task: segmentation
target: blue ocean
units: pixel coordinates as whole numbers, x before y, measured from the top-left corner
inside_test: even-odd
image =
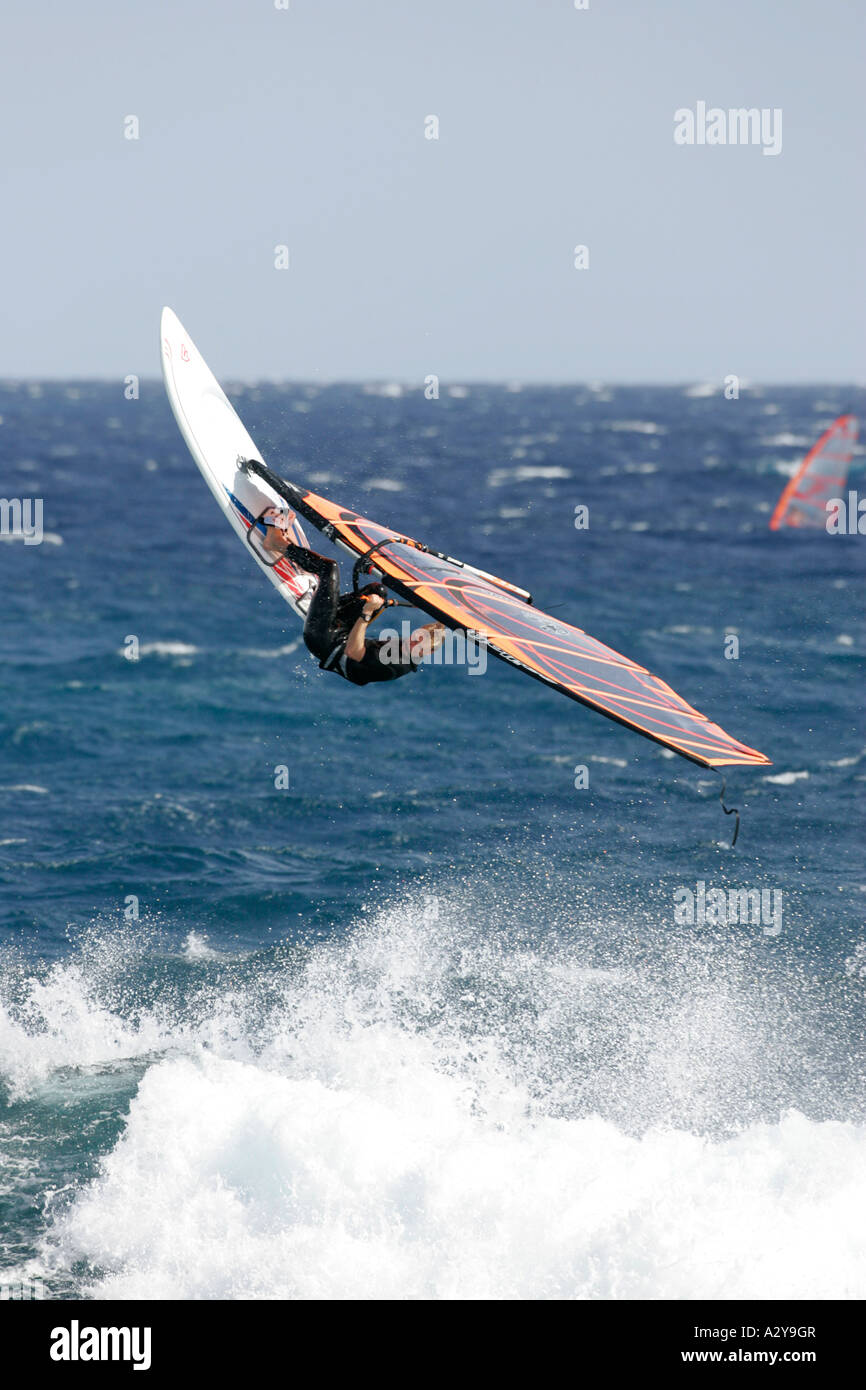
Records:
[[[502,664],[427,666],[411,679],[357,689],[316,668],[294,618],[228,528],[187,451],[158,380],[129,401],[118,383],[0,384],[3,497],[43,500],[43,539],[0,538],[0,741],[0,1284],[41,1279],[47,1297],[178,1299],[866,1298],[866,937],[863,537],[767,529],[779,491],[824,428],[859,401],[843,386],[747,388],[736,401],[708,388],[444,386],[438,401],[399,385],[235,385],[228,393],[269,465],[288,478],[532,591],[537,604],[640,662],[773,766],[729,769],[726,798],[742,815],[738,842],[719,801],[722,780]],[[764,894],[774,913],[744,921],[679,910],[714,891]]]

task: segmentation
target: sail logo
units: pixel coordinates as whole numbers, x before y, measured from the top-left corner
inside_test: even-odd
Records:
[[[826,528],[829,535],[866,535],[866,498],[860,499],[856,491],[849,490],[846,499],[836,497],[828,499],[824,505],[827,513]]]
[[[43,538],[43,499],[17,498],[10,499],[0,498],[0,537],[7,539],[23,539],[25,545],[41,544]]]
[[[708,107],[706,101],[698,100],[694,111],[689,108],[678,108],[674,114],[674,143],[681,145],[750,145],[761,146],[763,155],[776,156],[782,152],[782,108],[730,108]]]
[[[708,888],[705,881],[698,880],[695,891],[685,886],[678,887],[674,892],[674,919],[677,925],[693,926],[716,925],[754,925],[762,927],[764,936],[776,936],[781,932],[783,908],[782,891],[775,889],[736,889]]]
[[[81,1327],[77,1319],[73,1319],[68,1327],[58,1326],[51,1330],[50,1358],[55,1361],[120,1361],[131,1362],[134,1371],[151,1369],[151,1341],[152,1331],[150,1327],[103,1327],[87,1326]]]

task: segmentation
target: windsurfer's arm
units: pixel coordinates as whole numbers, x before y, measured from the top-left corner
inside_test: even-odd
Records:
[[[385,600],[379,595],[372,595],[365,600],[364,612],[351,629],[345,648],[345,655],[354,662],[363,660],[365,653],[365,644],[367,629],[369,624],[383,606]]]

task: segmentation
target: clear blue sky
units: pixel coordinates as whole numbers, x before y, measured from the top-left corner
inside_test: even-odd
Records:
[[[4,319],[0,371],[5,376],[152,376],[158,372],[157,322],[163,302],[174,307],[220,375],[247,378],[454,380],[716,380],[730,372],[762,381],[863,380],[866,3],[848,0],[592,0],[584,13],[569,0],[292,0],[286,12],[267,0],[45,0],[6,10],[0,68],[2,114]],[[679,148],[673,142],[673,112],[702,100],[717,106],[782,107],[784,149],[775,159],[754,148]],[[590,247],[590,270],[574,271],[571,250],[578,241]],[[134,113],[141,123],[138,142],[123,139],[123,118]],[[273,247],[290,247],[291,269],[273,269]],[[424,117],[440,119],[440,140],[424,139]]]

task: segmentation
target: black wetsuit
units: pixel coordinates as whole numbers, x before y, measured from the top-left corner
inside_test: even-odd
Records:
[[[384,641],[366,640],[363,660],[357,661],[346,655],[345,648],[351,630],[363,611],[363,597],[352,594],[341,596],[339,592],[340,576],[338,563],[293,543],[285,543],[285,557],[306,572],[318,577],[319,582],[306,616],[303,636],[306,646],[318,660],[321,668],[333,671],[352,683],[358,685],[396,679],[418,669],[414,662],[397,663],[380,659],[381,650],[385,645]],[[366,585],[361,594],[379,593],[384,597],[385,591],[381,584]]]

